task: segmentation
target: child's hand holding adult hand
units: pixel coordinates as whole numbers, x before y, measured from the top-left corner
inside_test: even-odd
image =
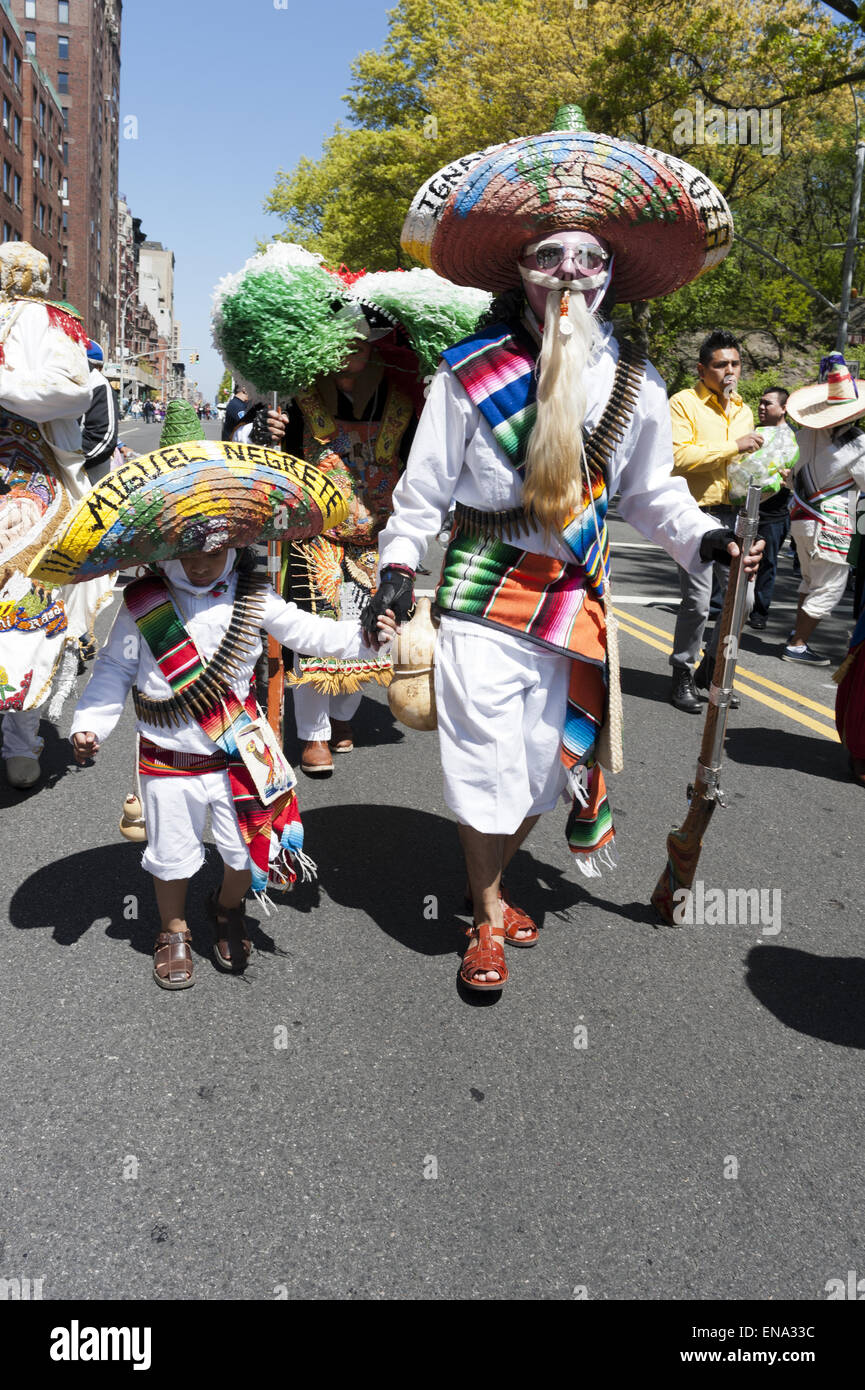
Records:
[[[76,763],[81,766],[95,757],[99,750],[100,746],[96,733],[92,731],[74,733],[72,737],[73,750]]]

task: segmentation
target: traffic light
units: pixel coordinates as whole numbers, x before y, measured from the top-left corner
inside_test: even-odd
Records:
[[[190,364],[196,364],[199,360],[199,354],[195,352],[191,352],[189,358]]]

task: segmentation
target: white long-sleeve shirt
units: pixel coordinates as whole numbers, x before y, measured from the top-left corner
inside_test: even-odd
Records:
[[[126,607],[122,602],[111,632],[97,658],[92,675],[75,711],[70,734],[94,731],[101,743],[115,727],[133,683],[150,700],[168,699],[173,693]],[[362,638],[359,622],[328,619],[312,615],[283,600],[267,585],[261,626],[282,644],[311,655],[351,658],[360,655]],[[178,559],[162,565],[185,625],[203,659],[210,660],[220,643],[231,619],[237,580],[232,549],[222,574],[229,584],[225,593],[214,597],[211,591],[218,580],[204,588],[191,585]],[[211,755],[217,747],[193,719],[179,726],[160,727],[138,720],[138,731],[160,747]],[[235,660],[241,674],[231,680],[232,689],[242,702],[246,697],[261,647],[260,641],[248,654]]]
[[[416,571],[430,536],[437,533],[454,502],[485,511],[510,509],[521,505],[523,486],[521,478],[494,439],[491,428],[450,369],[444,362],[435,373],[404,474],[394,492],[394,512],[379,539],[380,565],[403,564]],[[699,510],[682,478],[672,477],[673,454],[670,414],[665,387],[656,370],[649,364],[641,385],[637,405],[622,443],[617,448],[607,483],[609,499],[619,494],[618,512],[648,540],[660,544],[684,569],[697,573],[704,565],[699,556],[700,539],[718,524]],[[618,358],[618,344],[606,325],[600,355],[588,371],[586,429],[591,430],[599,421],[609,397]],[[571,562],[574,556],[558,541],[551,546],[536,527],[523,530],[514,543],[526,550]]]

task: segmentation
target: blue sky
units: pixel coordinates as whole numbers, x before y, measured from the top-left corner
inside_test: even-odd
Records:
[[[340,99],[350,86],[350,61],[362,50],[380,47],[388,31],[386,0],[195,0],[127,0],[123,7],[119,186],[148,237],[175,251],[175,313],[182,325],[182,343],[188,375],[197,379],[207,399],[214,395],[224,367],[209,341],[210,291],[222,275],[239,268],[256,249],[256,240],[270,238],[283,224],[261,208],[280,167],[290,169],[303,154],[315,159],[335,122],[346,114]],[[124,117],[137,117],[138,139],[123,139]],[[201,352],[200,362],[191,368],[187,356],[192,349]]]

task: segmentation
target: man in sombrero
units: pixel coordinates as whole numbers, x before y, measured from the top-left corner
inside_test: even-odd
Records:
[[[672,438],[665,386],[639,349],[616,339],[604,316],[612,302],[650,299],[674,291],[722,259],[731,244],[732,218],[720,193],[702,174],[672,157],[587,131],[578,108],[561,111],[554,130],[472,155],[437,173],[416,195],[403,232],[403,247],[449,279],[499,293],[489,325],[443,354],[394,503],[394,515],[380,538],[380,585],[363,618],[369,630],[387,607],[403,619],[411,605],[414,575],[427,540],[455,505],[455,523],[437,595],[442,617],[436,656],[436,695],[446,798],[459,823],[474,921],[460,974],[467,988],[500,990],[509,978],[502,945],[534,946],[538,929],[502,887],[502,874],[542,812],[552,810],[567,784],[574,797],[567,828],[569,845],[585,874],[612,862],[613,828],[597,751],[607,705],[605,592],[608,576],[607,505],[617,492],[622,516],[689,570],[738,553],[734,537],[700,512],[681,479],[672,478]],[[751,573],[759,563],[759,544],[747,559]]]
[[[802,571],[795,624],[781,653],[783,660],[801,665],[826,666],[830,661],[810,647],[810,639],[818,624],[838,606],[846,591],[849,575],[847,558],[853,536],[857,493],[865,490],[865,437],[854,423],[865,414],[865,385],[853,379],[842,353],[830,353],[821,364],[821,381],[795,390],[788,398],[787,412],[798,425],[799,457],[792,480],[794,499],[791,514],[791,530]]]

